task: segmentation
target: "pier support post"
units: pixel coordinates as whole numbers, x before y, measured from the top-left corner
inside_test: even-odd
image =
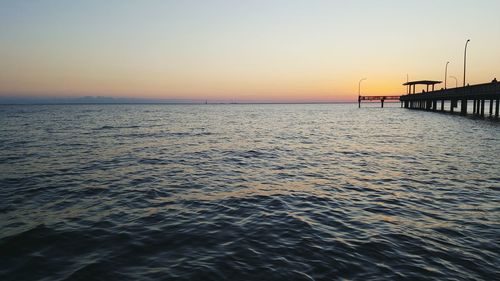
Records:
[[[454,111],[454,107],[456,100],[455,102],[452,98],[452,100],[450,100],[450,113],[453,113]]]
[[[481,101],[481,111],[480,113],[481,117],[484,117],[484,109],[485,101],[483,98]]]
[[[489,116],[492,116],[493,114],[493,101],[495,100],[491,99],[490,98],[489,105]]]
[[[467,99],[462,99],[461,102],[461,115],[467,115]]]
[[[477,101],[478,100],[474,99],[473,104],[473,115],[476,115],[477,113],[477,108],[476,110],[477,106]]]
[[[381,99],[381,108],[385,107],[384,106],[384,99]]]
[[[496,110],[495,117],[497,117],[498,119],[499,115],[499,110],[500,100],[497,99],[496,101],[496,105],[495,108],[496,106]]]
[[[435,111],[437,110],[437,100],[433,100],[432,103],[432,110]]]
[[[445,100],[441,100],[441,111],[444,111],[444,106]]]
[[[360,108],[361,104],[361,98],[362,97],[358,96],[358,108]]]

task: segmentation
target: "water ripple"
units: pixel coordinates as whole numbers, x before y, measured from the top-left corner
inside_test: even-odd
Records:
[[[422,280],[496,280],[500,274],[500,181],[496,156],[500,154],[500,132],[498,123],[446,115],[416,112],[395,108],[359,110],[351,105],[81,105],[77,106],[0,106],[0,280],[280,280]]]

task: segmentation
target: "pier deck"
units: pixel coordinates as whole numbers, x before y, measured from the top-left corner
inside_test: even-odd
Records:
[[[499,117],[500,90],[500,83],[496,82],[489,83],[486,83],[448,89],[443,89],[434,91],[430,91],[416,94],[409,91],[409,94],[400,96],[401,106],[410,109],[415,109],[437,111],[444,111],[444,106],[445,102],[450,102],[450,112],[454,112],[460,102],[460,112],[463,116],[467,114],[467,109],[468,101],[473,101],[473,115],[484,117],[485,115],[485,101],[489,101],[489,115],[492,116]]]

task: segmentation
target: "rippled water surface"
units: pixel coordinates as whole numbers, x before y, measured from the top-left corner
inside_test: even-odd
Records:
[[[340,105],[80,105],[0,106],[0,280],[333,280],[337,279],[358,280],[418,279],[451,280],[495,280],[500,274],[500,122],[395,108],[359,108],[353,104]]]

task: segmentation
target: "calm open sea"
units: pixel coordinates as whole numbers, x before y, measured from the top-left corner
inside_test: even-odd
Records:
[[[7,280],[360,280],[419,279],[452,280],[498,280],[500,273],[500,122],[396,108],[357,108],[357,104],[325,105],[52,105],[0,106],[0,280]]]

